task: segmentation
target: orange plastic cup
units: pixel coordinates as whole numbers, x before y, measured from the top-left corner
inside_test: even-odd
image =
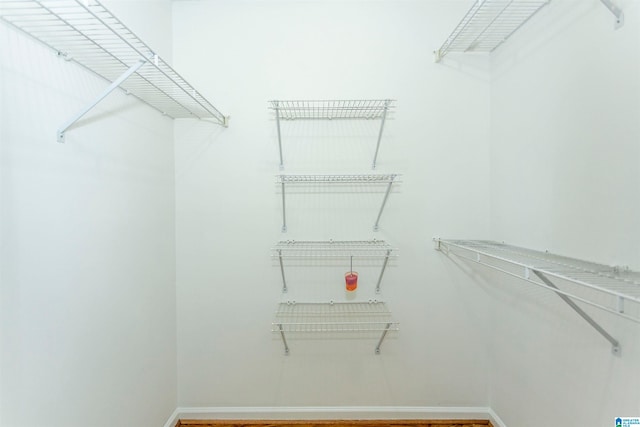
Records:
[[[355,291],[357,287],[358,276],[358,272],[349,272],[345,274],[346,288],[347,291]]]

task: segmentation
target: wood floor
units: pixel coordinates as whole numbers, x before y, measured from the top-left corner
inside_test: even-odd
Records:
[[[254,420],[180,420],[175,427],[493,427],[491,423],[487,420],[326,420],[318,421],[302,420],[298,421],[288,420],[284,421]]]

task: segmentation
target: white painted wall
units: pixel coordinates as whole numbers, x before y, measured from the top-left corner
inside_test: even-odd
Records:
[[[491,106],[491,235],[496,240],[614,265],[628,265],[637,270],[640,266],[640,228],[638,223],[640,183],[639,167],[640,147],[640,3],[632,1],[617,1],[625,14],[625,27],[613,31],[613,15],[598,1],[555,0],[492,57]],[[640,329],[638,325],[587,309],[622,345],[622,358],[611,355],[611,346],[556,296],[522,282],[483,272],[483,288],[491,295],[492,331],[491,406],[509,426],[524,427],[544,425],[583,426],[612,426],[614,417],[640,415]]]
[[[175,68],[233,119],[228,130],[204,121],[169,121],[135,101],[115,93],[69,132],[67,145],[55,144],[55,128],[103,87],[102,82],[16,32],[0,26],[0,165],[0,317],[0,424],[10,426],[112,424],[117,420],[141,426],[162,424],[175,407],[362,407],[391,406],[492,407],[510,427],[541,425],[608,425],[614,416],[640,414],[640,339],[637,325],[590,311],[623,345],[623,356],[613,358],[608,344],[554,296],[490,272],[456,265],[432,249],[432,236],[493,239],[640,269],[637,211],[640,111],[639,4],[629,0],[619,2],[627,15],[624,29],[612,31],[612,15],[597,1],[556,0],[488,60],[481,56],[452,55],[435,65],[431,55],[468,8],[471,1],[372,1],[209,0],[173,2],[107,2],[119,16],[168,59],[173,50]],[[281,235],[281,204],[274,177],[279,172],[275,122],[266,105],[269,99],[380,98],[396,98],[398,107],[385,129],[377,171],[404,174],[385,210],[378,234],[370,230],[382,194],[358,187],[339,193],[305,191],[288,198],[288,232]],[[372,354],[376,339],[336,340],[290,340],[291,355],[285,358],[279,337],[269,332],[273,312],[279,300],[349,300],[386,299],[402,329],[386,340],[379,356]],[[370,239],[383,238],[400,249],[398,261],[387,271],[380,297],[371,290],[375,267],[357,266],[364,280],[355,296],[345,294],[340,283],[348,264],[290,270],[290,293],[282,296],[279,271],[268,250],[280,239]],[[283,123],[286,173],[368,173],[378,123]]]
[[[105,88],[105,83],[77,65],[57,59],[55,53],[9,27],[0,24],[0,126],[0,242],[0,344],[0,425],[9,427],[28,426],[111,426],[116,425],[157,426],[163,424],[176,407],[175,265],[173,124],[154,110],[121,93],[114,93],[68,131],[66,145],[56,143],[56,128]],[[147,20],[146,35],[157,34],[155,40],[171,43],[170,2],[147,2],[131,8],[117,4],[122,19]],[[170,53],[170,44],[160,48]]]
[[[176,122],[176,188],[178,323],[178,398],[180,407],[277,406],[486,406],[488,391],[488,364],[486,350],[488,315],[484,293],[469,283],[464,273],[433,249],[432,236],[486,236],[489,231],[489,96],[488,59],[478,58],[465,63],[434,64],[431,51],[438,47],[469,6],[469,1],[183,1],[174,3],[174,63],[231,118],[231,126],[225,130],[207,123]],[[275,122],[266,102],[273,99],[361,99],[396,98],[398,108],[386,127],[380,154],[378,172],[403,173],[403,182],[389,199],[378,234],[371,230],[382,193],[369,194],[362,188],[342,194],[297,194],[288,199],[289,232],[281,234],[281,198],[274,178],[279,172]],[[387,301],[402,331],[384,343],[381,356],[374,355],[375,340],[290,340],[291,354],[285,357],[279,335],[270,333],[273,312],[279,300],[366,300],[374,296]],[[398,263],[385,275],[382,296],[373,295],[373,284],[361,285],[355,298],[345,295],[341,282],[348,265],[307,270],[310,285],[290,279],[291,293],[282,296],[279,270],[270,258],[270,248],[280,239],[368,239],[383,238],[400,249]],[[283,123],[286,173],[369,173],[378,123],[294,123]],[[305,272],[293,272],[300,280]]]

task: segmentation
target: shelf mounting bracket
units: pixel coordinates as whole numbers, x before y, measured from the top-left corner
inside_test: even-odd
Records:
[[[70,127],[92,109],[114,90],[119,87],[122,83],[146,63],[147,61],[141,58],[137,63],[132,66],[119,77],[115,80],[93,101],[74,116],[63,124],[57,131],[57,139],[59,143],[64,143],[65,139],[65,133],[69,127]]]
[[[382,333],[381,337],[379,340],[375,349],[375,354],[378,355],[380,354],[380,348],[389,330],[392,325],[392,323],[387,323],[385,329]]]
[[[281,182],[282,202],[283,222],[282,228],[281,230],[284,234],[287,230],[286,217],[286,205],[285,186],[285,182],[283,181]]]
[[[282,147],[281,136],[280,115],[279,103],[277,102],[276,101],[275,109],[276,115],[277,135],[278,139],[279,155],[280,164],[279,165],[280,170],[284,170],[284,165]]]
[[[375,169],[377,165],[377,159],[384,128],[387,114],[389,107],[391,101],[387,100],[385,103],[384,108],[381,119],[381,124],[377,140],[375,152],[372,165],[372,169]]]
[[[394,179],[393,175],[388,184],[385,195],[382,202],[378,215],[373,228],[374,232],[379,230],[379,225],[380,219],[391,191],[392,186]]]
[[[381,271],[379,276],[377,282],[375,290],[376,294],[379,294],[380,292],[381,283],[383,275],[387,266],[391,252],[391,250],[387,250],[385,256],[385,257]]]
[[[614,338],[592,318],[577,305],[571,298],[566,295],[556,292],[557,295],[598,332],[612,344],[612,353],[617,356],[621,356],[621,348],[619,342]],[[530,270],[550,288],[558,290],[557,286],[542,273],[534,269]]]
[[[615,21],[614,28],[617,29],[621,28],[624,24],[624,14],[622,10],[611,0],[600,0],[610,11],[615,17]]]
[[[282,324],[278,324],[279,331],[282,339],[285,351],[285,355],[289,355],[289,349],[285,336]]]
[[[288,291],[285,274],[284,269],[282,254],[282,250],[278,250],[279,263],[280,267],[283,285],[282,291],[283,293],[287,293]]]

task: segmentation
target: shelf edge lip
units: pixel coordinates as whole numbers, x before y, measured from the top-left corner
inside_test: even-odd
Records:
[[[387,183],[392,182],[396,183],[403,182],[398,178],[402,178],[402,174],[394,173],[392,174],[307,174],[279,174],[275,175],[276,183],[306,184],[307,183],[352,183],[357,184],[368,183],[372,184],[379,183]]]
[[[507,248],[519,249],[562,258],[566,260],[589,263],[607,267],[605,264],[568,257],[548,252],[544,252],[511,245],[495,241],[485,240],[471,240],[445,239],[437,238],[433,240],[438,243],[455,247],[482,255],[513,265],[538,271],[546,275],[571,282],[593,290],[628,300],[634,303],[640,304],[640,297],[635,296],[612,290],[594,283],[590,283],[582,279],[573,278],[569,275],[554,272],[543,267],[538,267],[533,264],[528,264],[524,261],[518,261],[492,253],[488,251],[469,246],[460,242],[472,242],[492,245],[503,245]],[[626,280],[622,277],[618,276],[602,276],[592,272],[582,270],[582,273],[588,274],[618,282],[622,285],[639,287],[640,283],[633,281]],[[582,269],[575,266],[569,266],[572,270],[579,271]],[[633,270],[633,273],[637,274],[639,273]],[[525,257],[528,255],[521,255]]]

